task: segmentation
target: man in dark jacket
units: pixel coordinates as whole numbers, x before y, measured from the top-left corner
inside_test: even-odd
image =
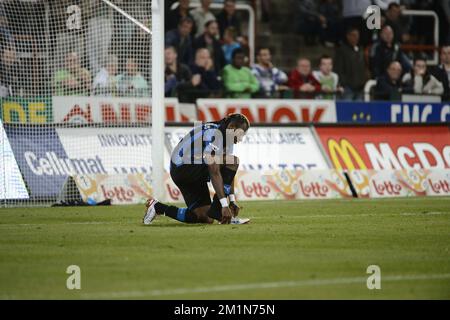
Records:
[[[165,40],[165,46],[173,46],[176,50],[178,54],[178,62],[188,65],[192,62],[193,57],[193,53],[191,35],[190,36],[194,23],[192,19],[188,17],[184,17],[186,18],[181,18],[177,29],[174,29],[166,33]]]
[[[229,27],[234,27],[238,35],[242,34],[241,33],[241,23],[239,19],[236,14],[236,0],[225,0],[223,10],[216,16],[219,27],[220,35],[221,40],[223,38],[225,30]]]
[[[180,0],[179,3],[178,7],[172,10],[169,10],[166,15],[165,22],[165,30],[166,32],[172,30],[172,29],[176,29],[181,19],[185,17],[193,18],[189,11],[190,0]],[[194,25],[193,29],[191,33],[193,36],[195,33],[195,22]]]
[[[440,55],[440,63],[438,66],[431,70],[431,74],[439,81],[443,84],[444,88],[443,101],[450,101],[450,45],[442,47]]]
[[[192,76],[200,76],[200,81],[197,86],[196,85],[193,89],[194,102],[196,98],[205,98],[214,96],[218,96],[221,85],[218,75],[215,71],[213,67],[213,63],[209,51],[205,48],[201,48],[196,51],[195,57],[195,61],[191,68]]]
[[[194,45],[194,49],[197,50],[201,48],[205,48],[209,50],[214,63],[214,69],[218,74],[225,65],[225,60],[223,51],[220,43],[217,39],[218,33],[219,33],[217,21],[213,20],[209,20],[205,25],[205,30],[204,34],[200,36],[195,40]]]
[[[344,87],[344,93],[342,97],[343,100],[352,101],[359,101],[363,100],[363,91],[367,78],[367,69],[363,49],[359,45],[360,34],[358,28],[349,28],[346,33],[346,42],[336,50],[335,57],[335,71],[339,76],[341,85]]]
[[[399,61],[403,68],[404,72],[409,72],[412,67],[411,62],[401,49],[399,44],[394,41],[395,36],[393,30],[390,25],[385,25],[382,29],[380,33],[380,39],[372,46],[370,54],[370,66],[371,72],[373,77],[377,77],[383,74],[386,69],[392,61]]]
[[[377,82],[374,93],[375,100],[401,101],[402,87],[401,77],[402,73],[402,67],[400,63],[396,61],[391,62],[386,71],[382,76],[378,77]]]
[[[189,90],[198,85],[200,81],[199,77],[192,77],[191,71],[187,65],[177,62],[177,54],[176,50],[173,46],[165,47],[165,97],[178,97],[181,102],[189,102]]]

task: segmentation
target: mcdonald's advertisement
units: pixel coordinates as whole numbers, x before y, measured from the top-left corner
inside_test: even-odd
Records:
[[[390,170],[413,169],[450,169],[450,131],[448,126],[404,126],[392,127],[370,126],[365,127],[355,126],[347,126],[345,127],[320,127],[316,129],[326,153],[329,157],[332,165],[335,169],[362,170],[370,169],[381,170],[386,169]]]

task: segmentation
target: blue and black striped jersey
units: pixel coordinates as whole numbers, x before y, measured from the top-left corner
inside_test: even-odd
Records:
[[[233,154],[234,141],[230,141],[227,148],[227,141],[224,128],[219,122],[207,122],[195,127],[180,141],[173,151],[171,157],[171,165],[174,165],[178,167],[184,164],[192,164],[205,165],[205,155],[218,155]]]

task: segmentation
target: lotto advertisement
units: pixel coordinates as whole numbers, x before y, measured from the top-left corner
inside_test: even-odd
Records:
[[[359,198],[374,198],[397,197],[439,196],[446,196],[450,195],[450,170],[434,169],[435,170],[420,169],[418,170],[353,170],[348,173]]]

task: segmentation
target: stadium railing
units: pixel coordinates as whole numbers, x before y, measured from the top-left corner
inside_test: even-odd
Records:
[[[417,51],[432,50],[434,51],[432,60],[428,60],[427,63],[430,65],[437,65],[439,62],[439,56],[438,52],[439,48],[439,18],[435,11],[419,10],[402,10],[402,16],[419,17],[430,17],[434,19],[434,31],[433,38],[434,44],[430,46],[431,45],[402,45],[402,49],[410,51]]]

